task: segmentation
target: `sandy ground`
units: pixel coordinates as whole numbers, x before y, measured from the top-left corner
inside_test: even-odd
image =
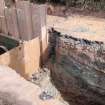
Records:
[[[46,100],[44,101],[39,98],[39,96],[42,92],[42,91],[37,85],[33,84],[32,83],[27,81],[19,75],[13,70],[8,67],[2,66],[0,66],[0,105],[65,105],[63,104],[59,101],[55,99]]]
[[[47,24],[48,28],[51,27],[57,28],[55,29],[65,34],[68,34],[74,36],[74,37],[83,38],[90,40],[105,41],[105,20],[104,18],[100,18],[85,16],[73,15],[66,18],[57,16],[53,16],[49,15],[47,17]]]

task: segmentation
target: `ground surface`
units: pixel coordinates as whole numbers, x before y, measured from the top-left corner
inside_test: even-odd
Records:
[[[47,18],[47,23],[48,27],[53,27],[57,29],[59,31],[66,34],[69,34],[75,37],[89,39],[87,40],[92,40],[105,41],[105,19],[103,18],[98,18],[90,16],[73,15],[70,16],[65,18],[65,17],[54,16],[48,15]]]
[[[59,101],[55,99],[43,100],[39,99],[41,98],[39,97],[42,92],[41,88],[37,85],[33,84],[32,83],[27,81],[16,73],[15,71],[9,68],[4,66],[0,66],[0,105],[65,105],[63,104]]]

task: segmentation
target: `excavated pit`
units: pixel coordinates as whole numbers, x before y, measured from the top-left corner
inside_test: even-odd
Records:
[[[62,35],[61,33],[54,30],[51,30],[50,33],[50,45],[51,45],[50,49],[51,63],[50,67],[51,71],[51,75],[54,82],[53,82],[56,87],[61,93],[64,100],[68,101],[70,105],[105,105],[105,58],[104,50],[105,52],[105,45],[103,42],[99,41],[93,41],[85,39],[81,39],[73,37],[69,35]]]
[[[19,46],[19,41],[18,41],[7,36],[5,36],[1,34],[0,37],[0,55],[1,55],[14,48],[18,46]]]

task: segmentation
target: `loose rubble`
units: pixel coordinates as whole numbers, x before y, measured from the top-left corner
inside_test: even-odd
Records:
[[[44,101],[44,100],[57,99],[63,103],[65,105],[70,105],[65,101],[64,101],[60,93],[55,86],[54,87],[53,80],[51,78],[50,70],[48,68],[44,68],[39,70],[41,72],[33,74],[31,78],[30,79],[31,82],[37,85],[41,88],[41,92],[42,91],[40,95],[39,94],[40,99]]]

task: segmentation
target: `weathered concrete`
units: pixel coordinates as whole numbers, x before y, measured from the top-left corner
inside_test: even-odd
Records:
[[[0,0],[0,32],[4,32],[2,33],[7,34],[8,33],[6,23],[5,19],[6,21],[5,16],[5,11],[4,13],[5,7],[5,1],[4,0]]]
[[[18,39],[21,37],[19,36],[20,32],[19,34],[18,24],[17,17],[16,8],[12,7],[10,8],[5,8],[5,13],[6,21],[7,25],[6,23],[7,26],[8,34],[13,37],[17,39]]]
[[[30,10],[31,6],[31,3],[28,1],[20,1],[16,2],[16,7],[15,7],[17,12],[17,16],[18,26],[19,30],[18,28],[20,36],[22,40],[31,40],[32,38],[32,22],[31,17],[32,19],[31,14],[31,8]]]
[[[27,78],[28,77],[33,73],[36,71],[37,72],[40,67],[40,46],[39,37],[36,38],[30,41],[22,42],[24,43],[18,46],[19,47],[14,48],[11,50],[0,56],[0,64],[2,65],[6,65],[14,69],[23,76]]]
[[[40,37],[40,41],[41,45],[40,44],[41,50],[42,62],[45,62],[48,55],[48,37],[46,25],[46,17],[47,13],[45,12],[47,12],[46,7],[46,5],[39,5],[31,4],[32,17],[32,21],[33,25],[32,23],[33,27],[32,25],[33,29],[33,37],[31,38],[34,38],[38,36]]]

